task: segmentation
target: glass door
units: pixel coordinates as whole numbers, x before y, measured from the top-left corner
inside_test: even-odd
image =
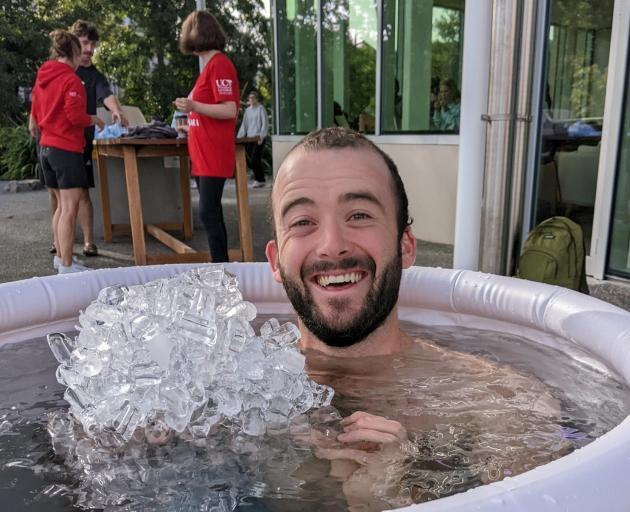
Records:
[[[550,217],[559,215],[569,217],[583,228],[587,254],[590,248],[593,223],[604,112],[613,16],[614,0],[549,0],[548,30],[541,115],[540,152],[537,167],[532,217],[532,227]]]
[[[610,227],[610,242],[607,273],[630,279],[630,89],[627,76],[626,81],[623,117],[619,142],[619,152],[617,162],[617,170],[614,191],[614,197]]]

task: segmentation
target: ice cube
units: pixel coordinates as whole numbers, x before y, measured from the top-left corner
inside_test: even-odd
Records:
[[[217,288],[221,286],[225,273],[222,265],[211,265],[204,268],[197,269],[197,274],[200,281],[203,285],[207,287],[212,289]]]
[[[274,365],[278,368],[290,373],[297,374],[303,372],[305,364],[305,357],[295,349],[291,348],[285,348],[274,352]]]
[[[59,383],[67,387],[84,386],[84,377],[74,370],[63,365],[59,365],[56,372],[56,378]]]
[[[222,414],[228,417],[235,417],[240,413],[242,405],[242,400],[238,393],[230,389],[219,389],[215,397],[218,402],[218,411]]]
[[[130,336],[136,339],[136,340],[144,342],[149,340],[155,336],[159,329],[159,325],[156,320],[156,319],[151,316],[143,314],[138,314],[131,319],[129,323],[130,332]]]
[[[116,306],[111,305],[98,302],[92,302],[80,316],[80,321],[82,325],[106,326],[110,326],[122,320],[123,314],[122,310]]]
[[[293,347],[298,341],[300,337],[299,329],[292,322],[288,322],[275,329],[269,336],[270,340],[279,347]]]
[[[243,434],[244,433],[251,436],[259,436],[264,434],[266,430],[263,414],[259,408],[252,408],[247,411],[243,412],[241,417]]]
[[[334,391],[331,387],[323,385],[318,384],[314,384],[313,387],[314,407],[319,408],[330,405],[334,395]]]
[[[103,362],[99,354],[93,350],[82,348],[77,348],[72,353],[72,366],[81,376],[89,378],[97,375],[103,370]]]
[[[161,383],[164,371],[160,365],[153,361],[145,363],[137,364],[132,367],[131,372],[132,379],[136,387],[156,386]]]
[[[62,333],[52,333],[47,336],[47,340],[50,348],[58,362],[66,366],[70,366],[72,359],[72,352],[76,347],[74,342],[69,337]]]
[[[159,332],[146,343],[146,346],[152,360],[156,362],[160,367],[164,371],[168,370],[172,351],[175,345],[174,341],[163,332]]]
[[[202,342],[209,346],[214,346],[217,338],[217,330],[214,324],[213,326],[209,319],[202,317],[196,314],[188,313],[184,313],[177,322],[177,329],[176,331],[179,335],[192,340]]]
[[[111,424],[116,433],[122,437],[125,441],[129,441],[133,435],[136,429],[141,423],[143,419],[141,413],[126,400],[122,402],[122,403],[118,411],[114,412],[114,416]]]
[[[269,409],[271,412],[278,413],[286,417],[290,416],[292,408],[290,401],[283,397],[279,396],[275,396],[269,400]]]
[[[104,288],[99,292],[98,296],[97,301],[104,304],[114,306],[123,306],[126,300],[126,296],[129,290],[128,286],[122,285],[115,285]]]
[[[260,333],[262,337],[266,338],[270,337],[273,332],[277,330],[280,326],[279,322],[276,318],[272,318],[264,322],[260,329]]]

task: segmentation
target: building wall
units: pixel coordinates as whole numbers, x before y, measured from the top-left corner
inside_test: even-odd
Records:
[[[457,182],[458,145],[431,145],[379,143],[379,147],[391,156],[397,165],[406,188],[409,200],[410,214],[414,218],[413,231],[417,239],[436,243],[453,244],[454,238]],[[274,137],[273,150],[274,175],[290,149],[297,141]]]

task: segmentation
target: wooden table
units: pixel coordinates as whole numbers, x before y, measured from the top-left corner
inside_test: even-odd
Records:
[[[190,240],[192,236],[189,158],[186,139],[133,139],[119,138],[115,139],[95,140],[94,146],[99,176],[103,224],[103,234],[105,242],[111,242],[114,235],[131,234],[135,265],[171,263],[211,262],[210,251],[196,251],[172,235],[167,231],[181,231],[185,240]],[[158,224],[145,224],[143,218],[138,169],[138,159],[144,158],[178,156],[180,164],[180,182],[183,217],[181,222]],[[229,251],[230,261],[253,261],[253,245],[247,183],[247,168],[244,145],[249,139],[238,139],[236,149],[236,162],[235,177],[240,247]],[[123,158],[128,201],[130,224],[112,224],[111,216],[107,164],[107,157]],[[146,254],[145,231],[171,249],[174,254]]]

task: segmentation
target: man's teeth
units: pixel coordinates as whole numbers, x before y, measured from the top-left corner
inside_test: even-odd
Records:
[[[358,282],[361,278],[361,274],[358,272],[349,273],[340,275],[320,276],[318,277],[317,281],[319,285],[325,287],[331,284],[337,284],[354,283]]]

